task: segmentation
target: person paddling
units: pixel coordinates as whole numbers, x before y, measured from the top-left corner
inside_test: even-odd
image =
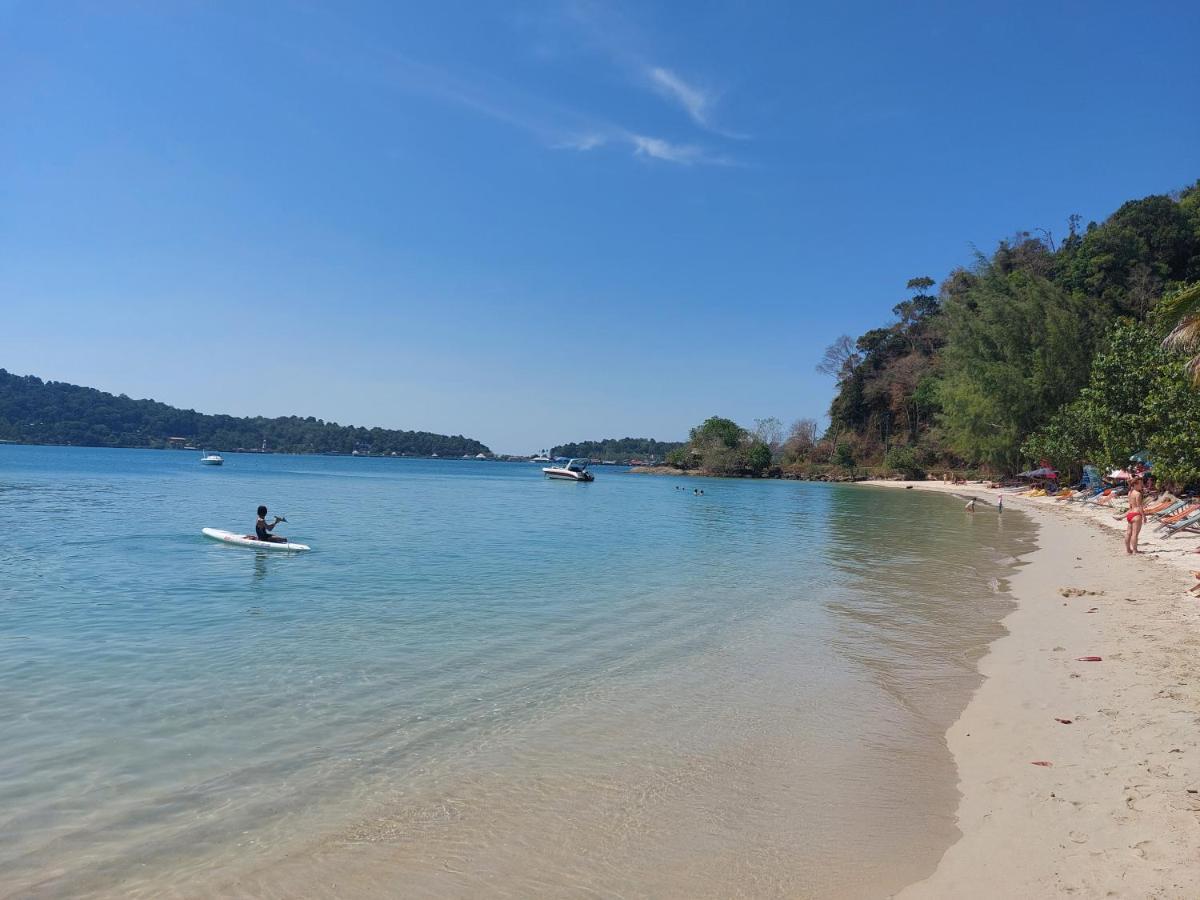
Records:
[[[255,527],[255,536],[259,541],[278,543],[287,543],[287,538],[273,534],[273,529],[281,522],[286,522],[285,518],[276,515],[270,524],[265,520],[269,509],[264,505],[260,505],[257,509],[258,516]]]

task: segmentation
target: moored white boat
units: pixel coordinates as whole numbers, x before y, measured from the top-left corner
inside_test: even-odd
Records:
[[[543,471],[546,477],[565,480],[571,480],[579,482],[590,482],[594,480],[594,476],[588,471],[589,459],[583,458],[572,458],[563,466],[544,467]]]
[[[204,465],[219,466],[223,464],[224,460],[219,454],[214,453],[210,453],[201,458],[200,462]]]

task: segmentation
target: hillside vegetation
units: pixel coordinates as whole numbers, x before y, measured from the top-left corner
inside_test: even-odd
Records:
[[[892,307],[892,320],[855,338],[844,334],[829,346],[817,368],[837,381],[824,433],[813,419],[801,419],[786,430],[776,418],[758,420],[752,430],[715,416],[693,429],[688,443],[667,455],[670,465],[703,474],[835,478],[896,473],[918,478],[933,470],[1007,475],[1044,460],[1072,475],[1085,463],[1124,467],[1134,454],[1148,454],[1160,478],[1180,485],[1200,482],[1200,182],[1184,191],[1126,202],[1104,222],[1081,226],[1072,216],[1061,242],[1046,231],[1020,233],[937,282],[925,274],[907,281],[907,295]]]
[[[670,442],[660,441],[650,438],[637,438],[625,437],[563,444],[552,448],[550,452],[552,456],[589,458],[593,460],[626,463],[634,459],[650,462],[662,460],[667,454],[684,445],[680,442]]]
[[[1042,457],[1069,471],[1083,462],[1111,465],[1125,463],[1132,453],[1149,449],[1162,473],[1179,481],[1200,479],[1200,442],[1193,439],[1200,409],[1187,375],[1184,350],[1163,350],[1161,341],[1178,321],[1163,311],[1200,281],[1200,183],[1175,195],[1156,195],[1125,203],[1105,221],[1082,227],[1074,216],[1060,242],[1048,232],[1021,233],[936,283],[924,275],[908,282],[909,296],[893,307],[891,321],[856,338],[842,336],[829,347],[819,368],[837,381],[827,434],[782,462],[882,465],[901,471],[975,468],[995,474],[1011,473]]]
[[[107,447],[160,448],[168,446],[168,437],[181,437],[197,447],[218,450],[259,449],[265,440],[268,450],[300,453],[359,452],[454,456],[489,452],[487,447],[474,439],[423,432],[344,426],[310,417],[249,418],[206,414],[180,409],[152,400],[136,400],[85,387],[15,375],[0,368],[0,439],[28,443]]]

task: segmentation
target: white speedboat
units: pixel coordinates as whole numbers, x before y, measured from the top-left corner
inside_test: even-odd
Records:
[[[215,453],[211,453],[202,457],[200,461],[202,465],[221,466],[224,461],[220,455]]]
[[[546,477],[581,482],[590,482],[594,480],[594,476],[588,471],[589,459],[583,458],[572,458],[563,466],[544,467],[543,471]]]

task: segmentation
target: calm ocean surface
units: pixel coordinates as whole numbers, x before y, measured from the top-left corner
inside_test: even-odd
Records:
[[[941,738],[977,683],[973,662],[1000,632],[1004,580],[1034,530],[1017,512],[966,514],[952,498],[900,491],[788,482],[664,478],[598,466],[595,484],[548,482],[533,464],[229,454],[224,468],[200,467],[197,453],[0,446],[0,896],[874,896],[925,874],[954,837],[955,773]],[[225,546],[200,536],[202,526],[251,531],[259,502],[290,519],[279,532],[314,547],[310,554],[277,554]]]

